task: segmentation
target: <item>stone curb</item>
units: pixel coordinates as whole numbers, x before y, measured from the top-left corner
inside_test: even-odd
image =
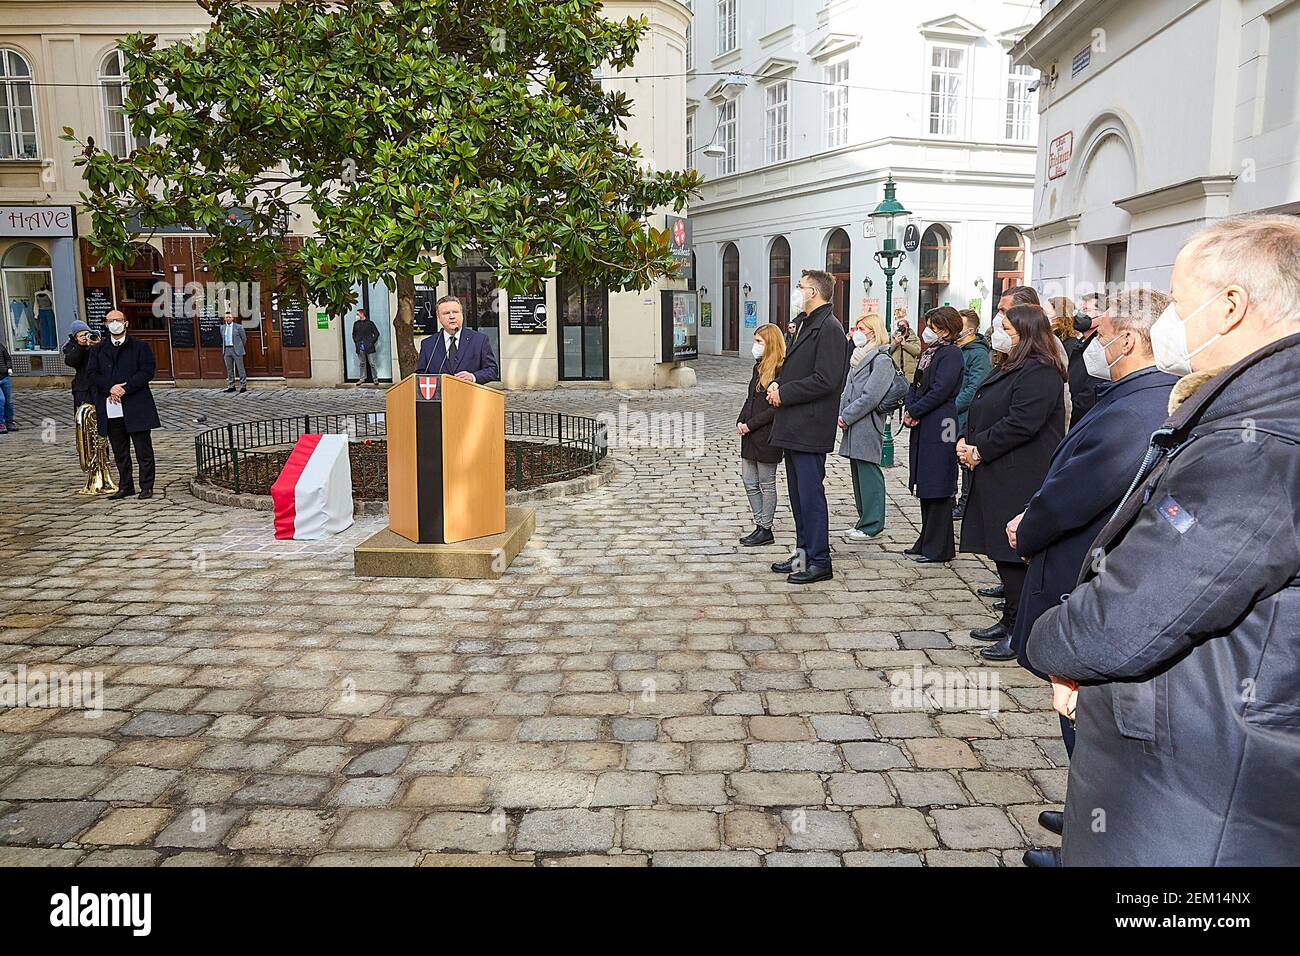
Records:
[[[581,495],[594,490],[609,481],[617,473],[613,458],[607,456],[592,474],[521,491],[507,490],[506,505],[516,505],[524,502]],[[189,480],[189,490],[197,499],[213,504],[249,510],[269,512],[274,510],[272,498],[268,495],[239,493],[196,479]],[[387,501],[354,501],[354,514],[359,517],[387,515]]]

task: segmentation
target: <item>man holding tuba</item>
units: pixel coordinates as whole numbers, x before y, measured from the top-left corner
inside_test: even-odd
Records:
[[[92,350],[88,363],[91,384],[93,388],[99,434],[108,436],[116,462],[121,487],[112,499],[120,499],[136,495],[131,454],[132,446],[140,468],[140,499],[152,498],[155,476],[155,464],[151,430],[161,425],[149,384],[156,372],[156,361],[147,342],[127,336],[127,319],[121,311],[113,310],[107,315],[108,339]]]

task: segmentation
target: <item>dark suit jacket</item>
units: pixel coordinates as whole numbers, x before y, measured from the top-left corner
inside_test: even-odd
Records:
[[[1113,513],[1147,451],[1150,436],[1166,420],[1169,396],[1177,378],[1149,367],[1110,384],[1099,381],[1097,405],[1073,427],[1057,449],[1041,488],[1030,501],[1017,533],[1017,553],[1031,562],[1017,620],[1013,645],[1018,649],[1022,665],[1032,670],[1024,655],[1025,643],[1037,617],[1075,589],[1092,544]]]
[[[464,325],[457,335],[457,359],[453,366],[445,361],[446,355],[443,331],[440,327],[436,334],[426,337],[422,343],[416,371],[423,374],[454,374],[464,371],[472,373],[477,383],[482,384],[499,380],[499,371],[489,338],[484,334]]]
[[[791,451],[826,454],[834,450],[838,429],[839,401],[847,376],[851,354],[843,327],[834,315],[831,304],[825,304],[802,318],[796,338],[787,353],[785,361],[777,377],[781,404],[776,410],[770,441],[773,446]]]
[[[87,362],[96,408],[99,434],[106,435],[108,422],[106,408],[108,392],[116,384],[125,384],[125,394],[122,400],[124,424],[128,433],[136,433],[162,427],[149,385],[156,371],[156,364],[152,350],[146,343],[128,335],[120,346],[114,346],[106,335],[102,343],[93,349]]]

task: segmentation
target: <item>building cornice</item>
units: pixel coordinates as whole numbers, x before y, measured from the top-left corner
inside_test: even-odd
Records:
[[[1040,69],[1048,67],[1066,41],[1074,36],[1076,29],[1087,24],[1100,23],[1101,9],[1110,5],[1116,0],[1061,0],[1056,5],[1049,8],[1038,21],[1011,49],[1012,62],[1025,62]]]
[[[1237,178],[1233,173],[1199,177],[1140,193],[1114,201],[1115,205],[1131,215],[1138,215],[1190,202],[1198,202],[1230,196]]]

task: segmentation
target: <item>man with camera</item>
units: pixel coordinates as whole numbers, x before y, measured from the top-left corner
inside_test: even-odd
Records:
[[[99,333],[92,330],[88,324],[80,320],[74,320],[71,325],[68,341],[64,345],[62,349],[65,363],[75,371],[71,386],[74,408],[74,412],[83,405],[93,403],[93,394],[90,379],[88,362],[92,349],[100,343],[101,337]]]

